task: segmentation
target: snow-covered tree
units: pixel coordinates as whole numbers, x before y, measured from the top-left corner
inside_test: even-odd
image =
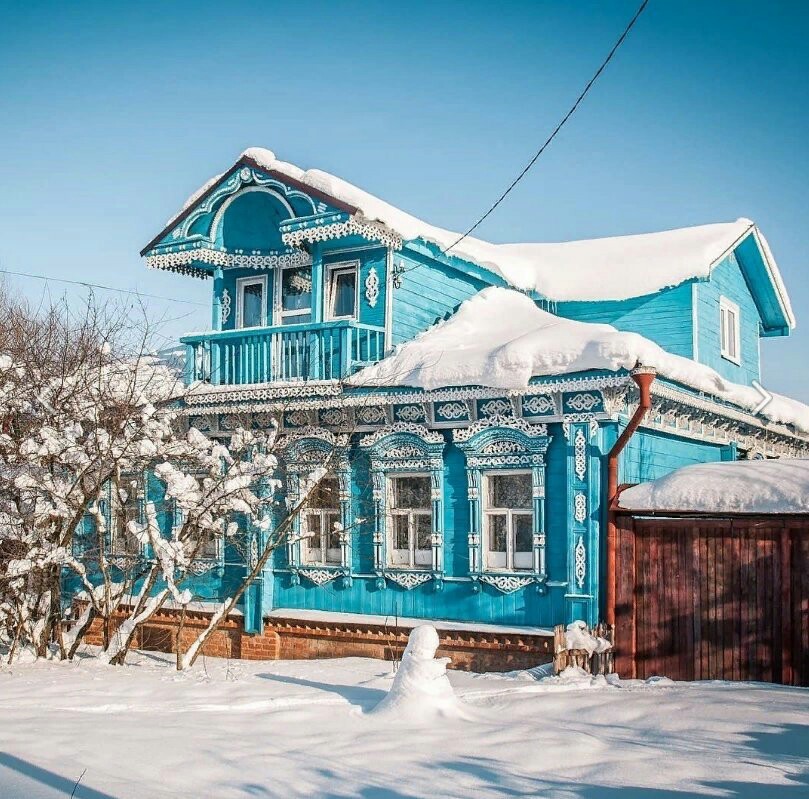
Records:
[[[235,430],[227,446],[193,429],[184,430],[180,411],[185,390],[176,372],[148,353],[148,333],[136,335],[128,314],[103,312],[90,303],[78,323],[66,307],[56,306],[39,313],[0,290],[0,643],[7,648],[9,661],[24,646],[45,657],[55,645],[62,657],[72,657],[94,620],[104,628],[102,658],[112,663],[122,662],[140,627],[169,600],[184,608],[191,600],[195,562],[226,542],[237,551],[253,553],[245,560],[244,576],[181,663],[192,663],[217,625],[230,612],[290,529],[297,508],[289,508],[281,524],[269,524],[278,488],[275,431]],[[78,620],[71,616],[75,597],[83,610]],[[78,586],[76,596],[63,596],[64,585]]]

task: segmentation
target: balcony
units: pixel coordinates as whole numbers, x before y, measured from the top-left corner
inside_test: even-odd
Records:
[[[342,379],[364,366],[381,359],[385,352],[385,334],[383,328],[362,324],[352,320],[207,332],[183,337],[181,341],[187,347],[186,366],[186,382],[204,381],[216,385],[243,385],[278,381]]]

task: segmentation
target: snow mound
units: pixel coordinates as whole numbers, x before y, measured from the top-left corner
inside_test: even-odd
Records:
[[[577,620],[566,626],[565,639],[566,650],[584,650],[591,656],[595,653],[602,653],[608,651],[612,646],[610,642],[606,639],[592,635],[585,621]]]
[[[451,659],[435,657],[439,644],[439,636],[434,626],[427,624],[414,628],[409,635],[408,642],[390,691],[371,712],[406,719],[422,719],[434,716],[459,716],[464,715],[447,676],[447,665]]]
[[[630,370],[638,363],[655,368],[661,376],[749,410],[759,406],[761,396],[754,388],[727,381],[711,368],[687,358],[669,353],[650,340],[636,333],[619,331],[611,325],[580,322],[560,317],[539,308],[530,297],[510,289],[489,287],[465,301],[453,316],[425,331],[385,359],[358,372],[349,382],[356,385],[413,386],[429,390],[449,386],[474,385],[508,389],[524,389],[533,377],[581,372],[591,370]],[[777,394],[761,414],[772,420],[809,432],[809,406]]]
[[[766,240],[751,219],[741,218],[733,222],[702,225],[659,232],[555,243],[520,243],[496,244],[468,236],[455,245],[462,234],[429,224],[335,175],[316,169],[304,170],[293,164],[279,160],[270,149],[255,147],[244,150],[241,156],[266,169],[303,183],[355,208],[366,218],[383,223],[408,241],[418,239],[434,244],[451,255],[488,269],[518,289],[536,291],[551,300],[619,300],[649,294],[694,278],[706,278],[715,265],[747,235],[755,235],[761,247],[786,316],[794,327],[794,318],[783,282]],[[217,181],[216,177],[192,195],[183,206],[184,211]]]
[[[809,459],[777,459],[695,464],[676,470],[657,480],[637,485],[622,491],[619,502],[621,507],[634,510],[644,510],[758,513],[809,513]]]

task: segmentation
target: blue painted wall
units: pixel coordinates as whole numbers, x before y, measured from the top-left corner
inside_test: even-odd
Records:
[[[354,577],[351,587],[345,587],[338,579],[319,587],[303,578],[298,586],[293,583],[291,574],[285,570],[287,552],[280,550],[276,553],[272,601],[274,607],[417,617],[516,625],[549,626],[560,622],[566,616],[565,585],[549,588],[543,596],[534,585],[506,595],[486,584],[476,593],[467,577],[469,568],[468,547],[469,514],[464,453],[448,442],[444,455],[445,582],[439,592],[431,582],[407,591],[389,582],[385,589],[378,589],[373,572],[371,489],[367,458],[361,453],[353,452],[352,490],[357,514],[365,520],[357,525],[353,537],[352,564],[354,572],[367,577]],[[546,517],[548,581],[565,582],[568,568],[567,507],[567,445],[560,425],[551,425],[550,432],[552,439],[547,455],[546,484]]]
[[[691,358],[694,354],[692,327],[692,291],[690,282],[654,294],[618,301],[588,302],[561,302],[549,307],[551,311],[568,318],[580,321],[611,324],[620,330],[638,333],[654,341],[669,352]]]
[[[393,320],[392,335],[394,345],[408,340],[454,312],[462,302],[487,286],[483,280],[438,263],[428,265],[397,254],[394,259],[397,266],[406,269],[401,275],[401,286],[393,291]]]
[[[657,479],[681,467],[696,463],[710,462],[722,460],[722,454],[726,447],[722,445],[684,439],[662,432],[642,428],[631,439],[621,456],[619,475],[619,483],[636,483]]]
[[[761,319],[752,295],[734,255],[731,254],[713,270],[709,278],[696,284],[696,305],[695,309],[697,337],[698,360],[712,367],[724,377],[735,382],[746,384],[760,377],[759,342]],[[738,305],[740,309],[740,347],[741,365],[737,364],[721,356],[720,337],[720,320],[719,303],[722,295]]]

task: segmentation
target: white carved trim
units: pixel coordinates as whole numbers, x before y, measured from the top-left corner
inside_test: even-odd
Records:
[[[428,572],[426,573],[402,572],[386,572],[385,577],[405,589],[409,590],[427,582],[432,579],[432,574]]]
[[[579,524],[583,524],[587,518],[587,500],[586,495],[582,492],[575,493],[574,502],[574,518]]]
[[[542,437],[547,436],[547,424],[534,425],[520,418],[497,416],[493,416],[478,421],[465,428],[453,430],[453,440],[457,443],[465,443],[478,433],[491,428],[506,428],[519,431],[530,437]]]
[[[380,291],[380,283],[376,267],[372,266],[371,267],[364,283],[366,300],[371,308],[375,308],[379,299]]]
[[[574,469],[576,476],[581,482],[585,480],[587,468],[587,460],[586,456],[587,442],[586,436],[581,428],[578,428],[574,437]]]
[[[402,237],[397,233],[381,223],[370,220],[358,213],[344,221],[304,228],[281,234],[283,243],[288,246],[299,247],[305,242],[320,242],[354,235],[358,235],[370,241],[377,241],[386,246],[399,251],[403,243]]]
[[[406,422],[396,422],[363,437],[358,445],[362,448],[370,448],[386,437],[396,434],[408,434],[416,436],[428,444],[444,444],[444,439],[440,432],[431,431],[426,427],[422,425]]]
[[[221,323],[223,327],[227,322],[230,317],[232,306],[232,302],[231,295],[228,289],[224,288],[222,291],[221,300]]]
[[[195,262],[201,262],[225,268],[273,269],[307,265],[312,263],[311,255],[298,251],[293,251],[288,253],[268,254],[245,253],[238,251],[232,253],[211,247],[192,247],[188,249],[166,253],[146,255],[146,268],[179,271]]]
[[[321,586],[338,577],[343,575],[343,571],[328,569],[321,569],[299,568],[298,573],[316,585]]]
[[[584,541],[583,536],[579,536],[574,552],[574,573],[576,584],[579,589],[583,589],[586,575],[586,549],[584,545]]]
[[[503,593],[511,593],[533,583],[534,577],[524,577],[512,575],[500,575],[484,574],[479,577],[481,582],[491,585]]]

